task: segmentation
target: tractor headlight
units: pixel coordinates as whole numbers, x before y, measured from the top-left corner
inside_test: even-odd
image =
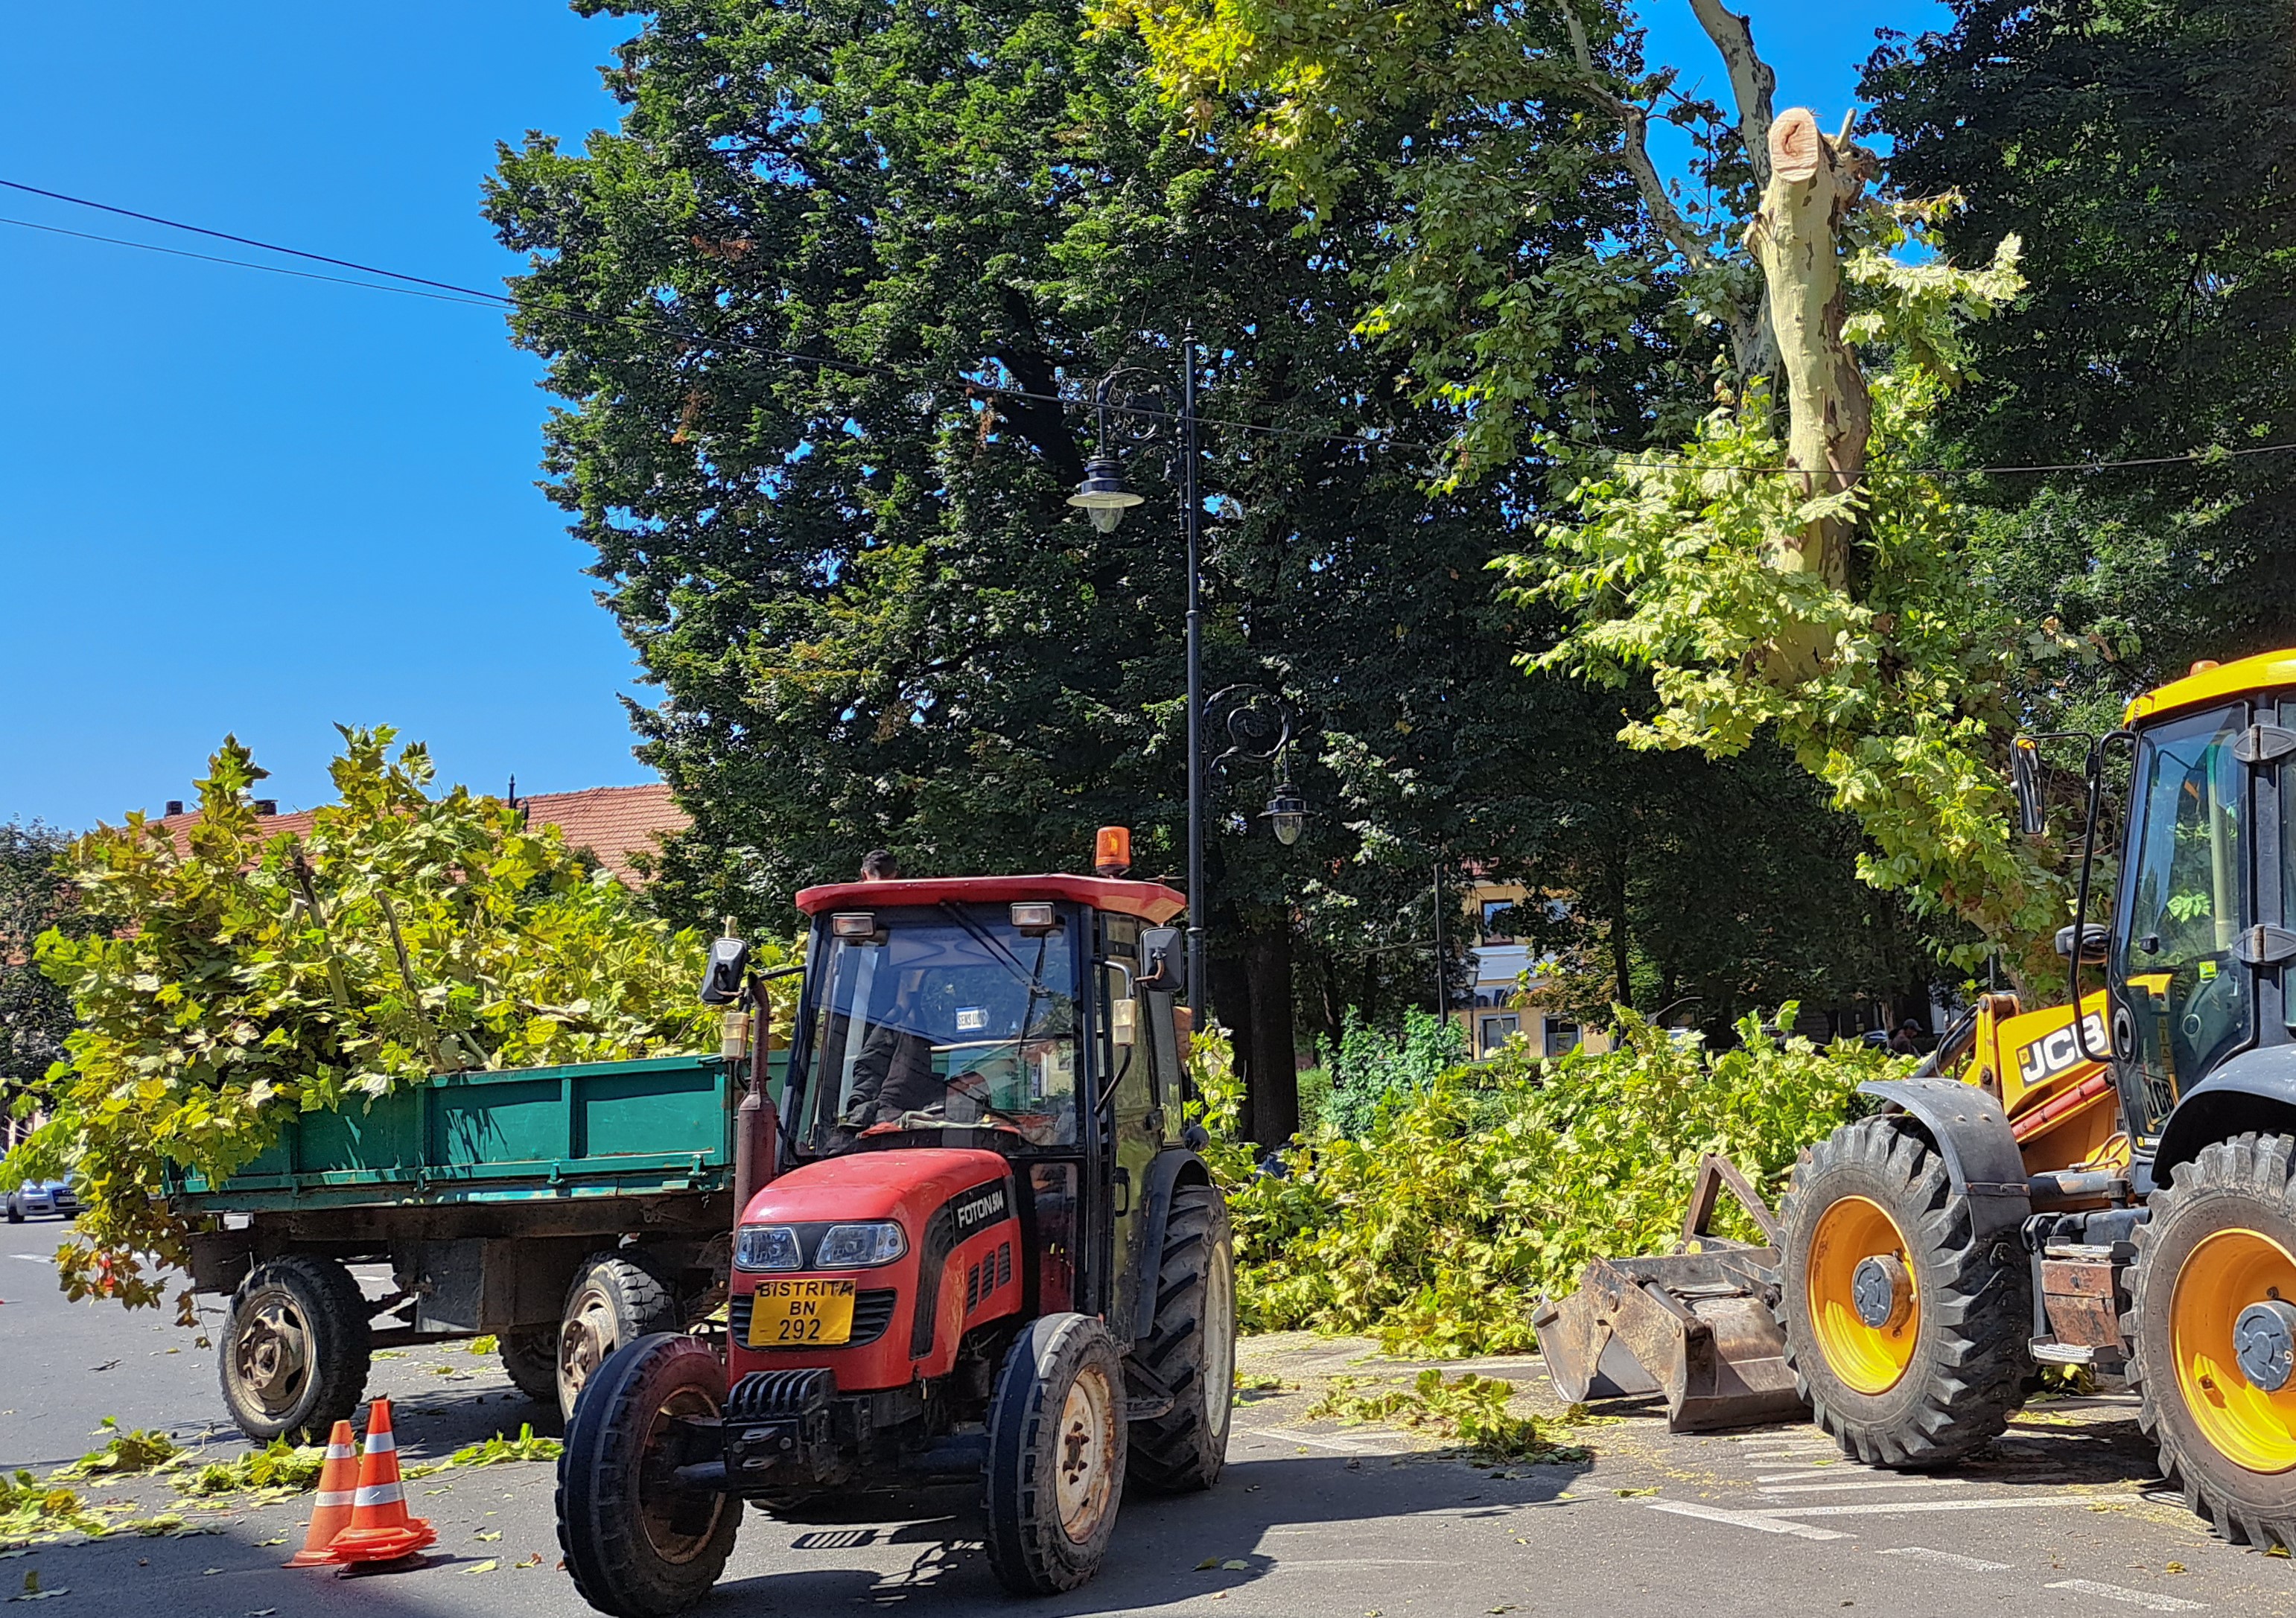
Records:
[[[748,1270],[774,1271],[795,1271],[803,1267],[801,1246],[794,1230],[785,1227],[753,1225],[741,1227],[736,1233],[733,1260],[737,1267]]]
[[[816,1255],[815,1268],[825,1270],[869,1267],[885,1264],[900,1257],[906,1251],[906,1240],[901,1227],[893,1222],[833,1225],[823,1236]]]

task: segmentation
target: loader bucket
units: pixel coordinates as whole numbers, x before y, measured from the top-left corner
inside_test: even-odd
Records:
[[[1710,1236],[1707,1230],[1719,1189],[1728,1188],[1775,1243],[1775,1219],[1751,1185],[1726,1159],[1705,1156],[1685,1223],[1684,1239],[1674,1254],[1592,1262],[1576,1291],[1558,1302],[1542,1298],[1532,1318],[1555,1390],[1568,1401],[1664,1394],[1672,1432],[1698,1432],[1800,1418],[1808,1414],[1785,1361],[1784,1336],[1774,1317],[1775,1250]]]

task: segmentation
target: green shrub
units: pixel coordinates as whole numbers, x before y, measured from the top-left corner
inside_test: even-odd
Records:
[[[1247,1328],[1371,1333],[1393,1351],[1439,1356],[1529,1350],[1536,1343],[1528,1318],[1537,1295],[1570,1289],[1589,1258],[1665,1250],[1674,1243],[1702,1153],[1725,1154],[1774,1197],[1800,1148],[1844,1119],[1859,1083],[1898,1073],[1905,1062],[1849,1042],[1821,1050],[1800,1037],[1775,1038],[1751,1017],[1740,1025],[1741,1048],[1716,1054],[1621,1011],[1619,1050],[1541,1061],[1515,1048],[1491,1063],[1442,1072],[1414,1094],[1380,1106],[1363,1139],[1331,1136],[1284,1153],[1282,1175],[1255,1173],[1248,1148],[1216,1150],[1212,1164],[1229,1196],[1238,1236],[1240,1312]],[[1234,1115],[1216,1047],[1200,1050],[1199,1081]],[[1753,1235],[1726,1198],[1721,1231]]]
[[[1341,1040],[1322,1052],[1330,1083],[1318,1116],[1302,1113],[1332,1132],[1355,1139],[1365,1138],[1387,1109],[1423,1093],[1439,1075],[1466,1061],[1469,1052],[1464,1033],[1457,1025],[1415,1008],[1407,1009],[1400,1038],[1365,1026],[1355,1008],[1345,1012]]]

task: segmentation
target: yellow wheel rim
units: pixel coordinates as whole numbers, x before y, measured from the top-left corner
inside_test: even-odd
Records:
[[[2271,1298],[2296,1302],[2296,1258],[2274,1239],[2253,1230],[2235,1228],[2215,1231],[2198,1243],[2177,1271],[2169,1312],[2170,1351],[2184,1403],[2210,1443],[2225,1458],[2252,1473],[2278,1474],[2296,1467],[2296,1382],[2270,1393],[2251,1384],[2240,1367],[2234,1350],[2234,1325],[2245,1307]]]
[[[1920,1332],[1921,1309],[1904,1236],[1890,1215],[1878,1204],[1861,1197],[1847,1197],[1828,1206],[1819,1217],[1810,1245],[1804,1279],[1814,1335],[1831,1369],[1846,1385],[1862,1394],[1880,1394],[1898,1384],[1911,1362]],[[1871,1325],[1859,1310],[1857,1287],[1858,1269],[1868,1258],[1896,1264],[1902,1278],[1902,1294],[1887,1321]]]

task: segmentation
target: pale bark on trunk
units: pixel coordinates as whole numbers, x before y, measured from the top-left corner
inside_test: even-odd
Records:
[[[1759,211],[1746,231],[1746,245],[1764,272],[1769,323],[1776,342],[1776,378],[1789,412],[1787,466],[1800,472],[1800,487],[1808,496],[1853,489],[1865,467],[1871,418],[1870,400],[1857,361],[1842,339],[1847,290],[1841,273],[1841,228],[1875,171],[1873,156],[1849,142],[1849,124],[1836,139],[1823,135],[1809,110],[1796,107],[1779,116],[1767,131],[1770,172]],[[1835,591],[1848,587],[1851,518],[1835,515],[1816,519],[1797,533],[1781,536],[1773,561],[1782,570],[1814,573]]]

